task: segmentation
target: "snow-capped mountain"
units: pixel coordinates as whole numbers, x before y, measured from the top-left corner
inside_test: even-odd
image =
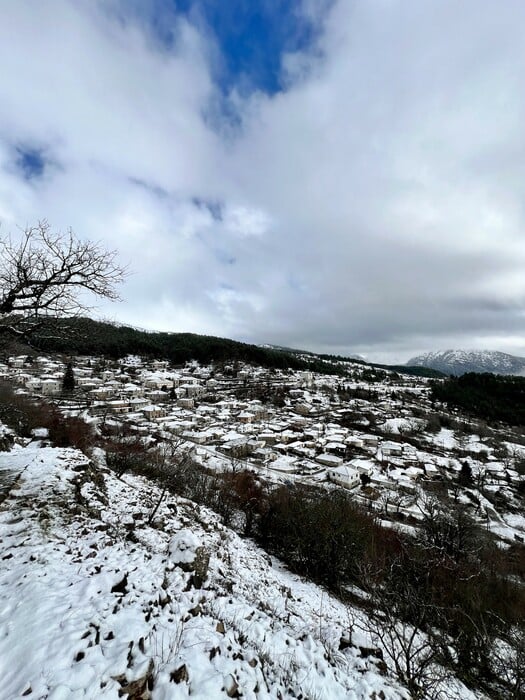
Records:
[[[446,350],[425,353],[410,359],[406,365],[414,365],[434,369],[452,375],[459,375],[469,372],[489,372],[502,375],[525,375],[525,358],[497,351],[480,351]]]

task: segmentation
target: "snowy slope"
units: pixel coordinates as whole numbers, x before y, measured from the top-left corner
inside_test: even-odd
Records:
[[[426,353],[410,359],[406,364],[412,366],[421,366],[437,370],[448,374],[459,375],[468,372],[490,372],[505,375],[525,375],[525,358],[496,351],[480,351],[446,350]]]
[[[2,676],[1,698],[33,697],[54,700],[118,698],[120,693],[163,700],[190,697],[205,700],[224,697],[263,698],[393,698],[409,697],[392,678],[381,673],[372,658],[362,658],[356,646],[339,651],[340,638],[349,633],[349,613],[344,605],[317,587],[291,575],[253,545],[222,526],[213,514],[186,501],[170,498],[158,511],[154,528],[145,523],[159,493],[152,485],[132,476],[121,482],[106,470],[88,466],[84,456],[76,451],[32,445],[9,453],[23,473],[0,508],[0,661]],[[196,555],[201,575],[209,556],[209,567],[204,584],[190,569]],[[354,636],[354,642],[370,646],[371,640]]]

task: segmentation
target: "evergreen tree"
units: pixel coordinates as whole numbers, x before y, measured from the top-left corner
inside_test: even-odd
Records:
[[[472,470],[468,462],[465,461],[462,465],[459,475],[458,482],[463,486],[470,486],[473,482],[472,474]]]
[[[62,389],[64,393],[69,393],[73,391],[75,387],[75,379],[71,361],[69,362],[66,367],[65,373],[64,373],[62,385]]]

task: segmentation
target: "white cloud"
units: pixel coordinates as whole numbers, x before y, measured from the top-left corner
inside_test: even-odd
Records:
[[[140,326],[208,332],[258,341],[400,359],[422,349],[478,343],[524,353],[524,231],[523,174],[525,151],[525,49],[521,37],[525,8],[520,2],[436,0],[418,4],[397,1],[335,2],[327,15],[325,0],[305,3],[303,10],[324,23],[318,43],[307,52],[284,58],[288,89],[278,95],[231,96],[242,122],[238,134],[208,119],[219,99],[211,77],[209,37],[183,19],[168,18],[175,39],[173,47],[162,46],[139,20],[116,21],[113,3],[20,0],[0,8],[0,215],[3,231],[46,217],[57,227],[71,226],[82,236],[98,239],[119,250],[135,271],[123,291],[124,305],[100,311]],[[29,183],[13,173],[13,147],[20,145],[45,148],[57,165]]]
[[[235,235],[242,237],[262,236],[267,232],[271,225],[271,218],[263,211],[243,206],[234,206],[227,207],[223,217],[224,225],[225,229]]]

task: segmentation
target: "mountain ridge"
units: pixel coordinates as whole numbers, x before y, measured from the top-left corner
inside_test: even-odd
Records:
[[[344,374],[344,364],[349,363],[370,367],[373,371],[378,369],[438,379],[442,374],[427,368],[371,363],[358,358],[316,353],[266,344],[257,345],[220,337],[192,333],[149,331],[124,324],[87,318],[51,319],[47,328],[45,324],[32,338],[32,348],[45,352],[53,352],[77,355],[103,355],[115,358],[133,354],[167,359],[172,362],[179,363],[194,360],[204,363],[217,362],[245,361],[269,367],[310,370],[328,374]]]
[[[498,351],[484,350],[473,350],[450,349],[441,351],[432,351],[410,358],[406,366],[418,366],[436,370],[451,375],[458,376],[470,372],[488,372],[501,375],[508,375],[525,376],[525,358]]]

